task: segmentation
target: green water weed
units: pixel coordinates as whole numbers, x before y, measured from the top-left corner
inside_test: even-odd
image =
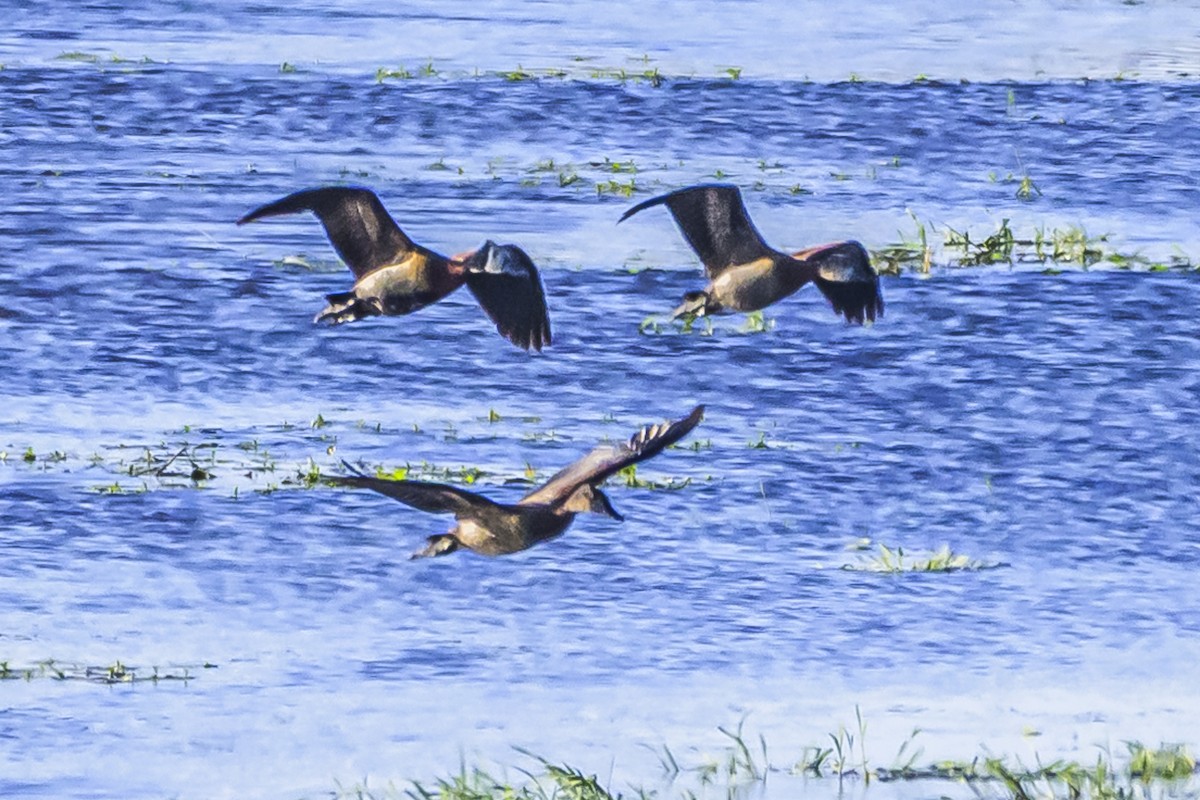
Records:
[[[883,573],[894,573],[935,572],[942,573],[964,571],[973,571],[992,568],[1000,565],[986,563],[954,551],[946,544],[934,552],[919,556],[907,555],[902,547],[892,548],[880,542],[877,546],[878,551],[877,555],[861,558],[857,563],[841,565],[843,570]]]

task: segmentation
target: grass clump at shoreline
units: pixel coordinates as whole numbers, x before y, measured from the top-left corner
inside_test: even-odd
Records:
[[[1164,260],[1156,259],[1137,253],[1123,253],[1111,247],[1109,234],[1091,235],[1081,225],[1047,228],[1041,225],[1028,234],[1019,234],[1011,227],[1009,218],[1004,218],[993,232],[982,234],[945,226],[941,230],[943,242],[940,248],[930,243],[931,232],[938,232],[935,225],[921,221],[910,212],[916,230],[911,234],[899,233],[899,241],[871,251],[879,274],[899,275],[905,271],[929,273],[934,263],[956,267],[1041,265],[1047,273],[1062,267],[1125,269],[1139,269],[1147,271],[1194,270],[1199,267],[1183,254],[1175,254]]]
[[[902,743],[889,765],[875,764],[866,749],[867,724],[857,706],[853,728],[842,726],[827,735],[827,742],[806,747],[786,766],[771,764],[765,736],[750,737],[744,730],[744,720],[733,728],[717,727],[726,743],[722,750],[688,762],[665,745],[652,749],[661,770],[651,787],[629,783],[628,795],[614,789],[612,776],[605,783],[594,773],[515,747],[533,765],[510,767],[521,777],[514,781],[462,760],[456,774],[373,790],[365,781],[351,786],[339,785],[333,797],[378,800],[401,797],[410,800],[617,800],[627,797],[690,800],[709,797],[770,796],[842,796],[848,782],[858,783],[857,793],[868,796],[871,785],[920,781],[927,784],[928,796],[947,796],[954,786],[965,786],[975,797],[1008,800],[1118,800],[1200,796],[1195,757],[1184,744],[1162,744],[1155,748],[1136,741],[1125,742],[1126,752],[1116,757],[1104,747],[1092,762],[1058,759],[1029,766],[1018,758],[984,753],[968,761],[943,761],[921,764],[924,750],[915,743],[921,731],[917,729]],[[784,783],[773,791],[767,789],[771,777]]]

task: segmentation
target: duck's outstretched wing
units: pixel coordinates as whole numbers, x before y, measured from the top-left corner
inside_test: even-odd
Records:
[[[599,445],[586,455],[558,472],[543,485],[523,497],[519,504],[548,503],[568,497],[579,487],[585,484],[596,486],[626,466],[648,459],[685,436],[703,419],[704,409],[702,405],[696,407],[689,415],[676,421],[646,426],[624,443]]]
[[[464,262],[467,286],[502,336],[525,350],[533,348],[539,351],[545,346],[551,344],[551,330],[543,285],[537,268],[525,252],[515,245],[497,245],[489,241],[483,247]]]
[[[261,218],[312,210],[322,224],[332,245],[357,279],[383,266],[395,263],[415,247],[390,215],[374,192],[366,188],[348,187],[327,187],[302,190],[251,211],[238,220],[237,224],[242,225]]]
[[[866,320],[873,321],[884,313],[884,304],[877,273],[871,265],[869,255],[864,247],[858,241],[846,241],[809,248],[792,256],[812,270],[812,279],[831,304],[835,312],[844,315],[848,322],[862,323]]]
[[[328,476],[323,479],[330,484],[370,489],[422,511],[433,513],[452,513],[458,516],[470,515],[477,510],[497,506],[494,502],[481,495],[449,485],[429,482],[404,480],[389,480],[359,475],[345,476]]]
[[[740,191],[735,185],[708,184],[684,188],[643,202],[626,211],[618,223],[646,208],[662,204],[668,207],[686,240],[699,257],[710,279],[714,279],[727,268],[775,255],[775,251],[768,246],[751,221],[744,205]]]

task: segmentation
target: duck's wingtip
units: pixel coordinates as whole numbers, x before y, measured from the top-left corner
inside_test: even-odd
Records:
[[[626,210],[617,222],[619,224],[630,217],[647,208],[662,204],[666,202],[671,197],[673,193],[669,193],[648,199]]]

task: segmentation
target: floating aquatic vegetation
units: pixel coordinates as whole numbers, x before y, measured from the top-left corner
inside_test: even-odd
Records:
[[[384,480],[412,480],[446,482],[455,482],[471,485],[477,483],[482,477],[489,477],[493,474],[477,466],[465,465],[455,467],[438,465],[425,461],[417,463],[406,463],[402,466],[390,467],[379,465],[367,471]],[[524,482],[524,477],[498,476],[499,480],[487,482],[492,483]]]
[[[638,189],[635,178],[631,178],[626,182],[613,179],[596,183],[595,188],[598,195],[607,194],[616,194],[625,197],[631,197]]]
[[[375,79],[377,83],[382,83],[388,79],[393,79],[406,80],[414,78],[414,74],[404,67],[400,67],[392,69],[381,67],[376,70]]]
[[[54,60],[87,63],[96,63],[100,61],[100,57],[96,54],[82,51],[65,51],[56,56]]]
[[[775,326],[775,320],[770,318],[765,317],[763,311],[759,310],[748,313],[745,317],[741,331],[745,333],[763,333],[772,330]]]
[[[524,70],[519,64],[515,70],[499,71],[495,73],[505,80],[511,82],[516,82],[532,80],[536,77],[533,72]]]
[[[915,556],[906,554],[902,547],[891,548],[880,542],[877,555],[862,558],[856,563],[842,565],[843,570],[888,573],[974,571],[998,567],[1001,564],[984,562],[953,551],[946,544],[934,552]],[[863,549],[863,542],[857,542],[854,549]]]
[[[196,672],[216,668],[215,664],[206,662],[198,665],[172,665],[165,667],[153,666],[146,668],[129,666],[118,660],[107,666],[93,666],[47,659],[27,666],[16,666],[7,661],[0,661],[0,680],[20,680],[29,681],[41,678],[64,681],[80,681],[103,684],[157,683],[163,681],[188,681],[195,677]]]
[[[678,334],[695,334],[701,336],[712,336],[715,332],[713,317],[707,315],[687,314],[682,314],[678,317],[663,322],[661,317],[654,315],[648,316],[639,323],[639,333],[645,335],[654,335],[661,334],[668,330]]]
[[[942,229],[943,248],[935,254],[926,229],[937,230],[931,224],[923,223],[910,211],[915,227],[914,235],[899,232],[900,241],[871,251],[877,271],[883,274],[899,274],[906,269],[923,273],[928,273],[934,261],[953,267],[967,267],[997,265],[1043,265],[1049,269],[1065,264],[1088,268],[1099,265],[1117,269],[1143,269],[1148,271],[1193,270],[1198,267],[1181,251],[1164,260],[1157,260],[1138,254],[1121,253],[1110,248],[1110,234],[1091,235],[1080,225],[1057,228],[1036,227],[1031,234],[1019,235],[1010,224],[1010,219],[1003,218],[996,229],[984,235],[947,226]]]
[[[690,485],[692,481],[691,477],[682,479],[672,478],[661,481],[643,479],[637,475],[637,464],[631,464],[617,472],[617,477],[623,482],[625,486],[631,488],[672,491],[682,489]]]
[[[611,79],[621,83],[636,82],[645,82],[656,88],[660,87],[668,78],[656,66],[639,71],[628,71],[623,68],[596,68],[589,71],[588,77],[594,80]]]

